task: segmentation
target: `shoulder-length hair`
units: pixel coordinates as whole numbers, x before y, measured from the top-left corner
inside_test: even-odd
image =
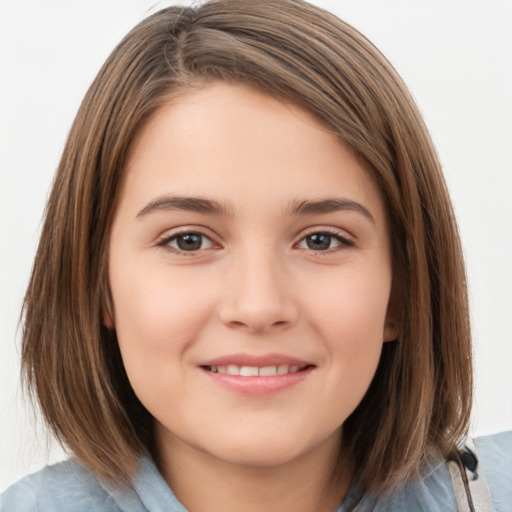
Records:
[[[159,107],[182,92],[219,80],[243,83],[308,109],[345,142],[371,171],[385,199],[392,228],[395,287],[400,290],[398,340],[385,343],[377,372],[364,399],[343,425],[343,451],[354,460],[355,478],[368,490],[382,491],[417,475],[434,450],[449,457],[467,431],[472,398],[471,347],[465,274],[460,242],[450,200],[436,153],[421,117],[402,80],[378,50],[356,30],[333,15],[300,0],[214,0],[194,8],[171,7],[155,13],[136,26],[113,51],[86,94],[70,132],[47,205],[45,220],[24,306],[22,360],[27,387],[39,403],[47,424],[78,460],[102,478],[128,483],[143,450],[153,450],[152,418],[135,396],[124,370],[114,331],[103,326],[102,315],[111,310],[107,270],[107,251],[110,228],[130,143],[139,129]]]

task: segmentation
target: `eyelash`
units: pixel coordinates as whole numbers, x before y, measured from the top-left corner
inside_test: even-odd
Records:
[[[299,243],[306,241],[308,237],[315,235],[322,235],[327,236],[337,241],[340,245],[323,250],[319,250],[307,249],[319,256],[328,254],[352,247],[354,246],[354,241],[342,235],[338,232],[334,230],[326,229],[317,229],[307,233],[300,239]]]
[[[211,238],[205,234],[195,230],[185,230],[165,237],[158,242],[157,246],[162,248],[168,251],[184,256],[193,256],[198,254],[198,252],[210,249],[216,245],[217,245]],[[182,249],[173,247],[168,244],[176,240],[180,237],[185,237],[183,236],[189,235],[201,237],[201,245],[203,245],[204,239],[209,240],[212,246],[205,249],[201,248],[194,250],[189,251]]]
[[[199,231],[192,230],[188,230],[173,234],[165,237],[158,242],[157,246],[174,253],[184,256],[194,256],[203,251],[214,248],[216,244],[209,236]],[[331,237],[330,243],[334,238],[340,245],[321,250],[316,250],[309,248],[303,248],[319,255],[328,254],[354,246],[354,242],[348,238],[340,235],[339,232],[327,229],[320,229],[311,231],[302,236],[297,245],[303,242],[307,243],[307,238],[316,235],[321,235]],[[203,245],[205,239],[210,241],[211,246],[206,248],[199,247],[199,249],[187,251],[178,247],[176,248],[169,245],[171,242],[176,241],[179,237],[183,237],[188,235],[201,237],[201,245]]]

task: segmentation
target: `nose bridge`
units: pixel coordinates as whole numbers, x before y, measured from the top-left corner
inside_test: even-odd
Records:
[[[297,315],[296,306],[285,266],[282,260],[270,244],[259,244],[256,248],[252,243],[250,247],[241,248],[234,256],[230,264],[226,281],[225,299],[221,308],[221,318],[225,324],[255,332],[290,325],[296,321]]]

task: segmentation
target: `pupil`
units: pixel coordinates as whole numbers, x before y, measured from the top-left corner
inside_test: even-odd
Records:
[[[186,251],[191,251],[200,249],[202,244],[202,235],[192,233],[190,234],[179,235],[177,238],[177,244],[180,249]]]
[[[314,234],[308,236],[306,240],[307,245],[309,249],[316,250],[324,250],[329,249],[331,242],[331,235],[325,234]]]

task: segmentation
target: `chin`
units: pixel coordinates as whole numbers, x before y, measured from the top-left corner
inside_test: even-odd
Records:
[[[260,468],[276,467],[297,461],[324,444],[325,440],[308,439],[305,435],[300,435],[296,432],[287,432],[283,430],[278,432],[273,432],[263,436],[259,435],[243,433],[236,438],[231,437],[223,443],[216,444],[214,456],[228,463],[241,466]]]

